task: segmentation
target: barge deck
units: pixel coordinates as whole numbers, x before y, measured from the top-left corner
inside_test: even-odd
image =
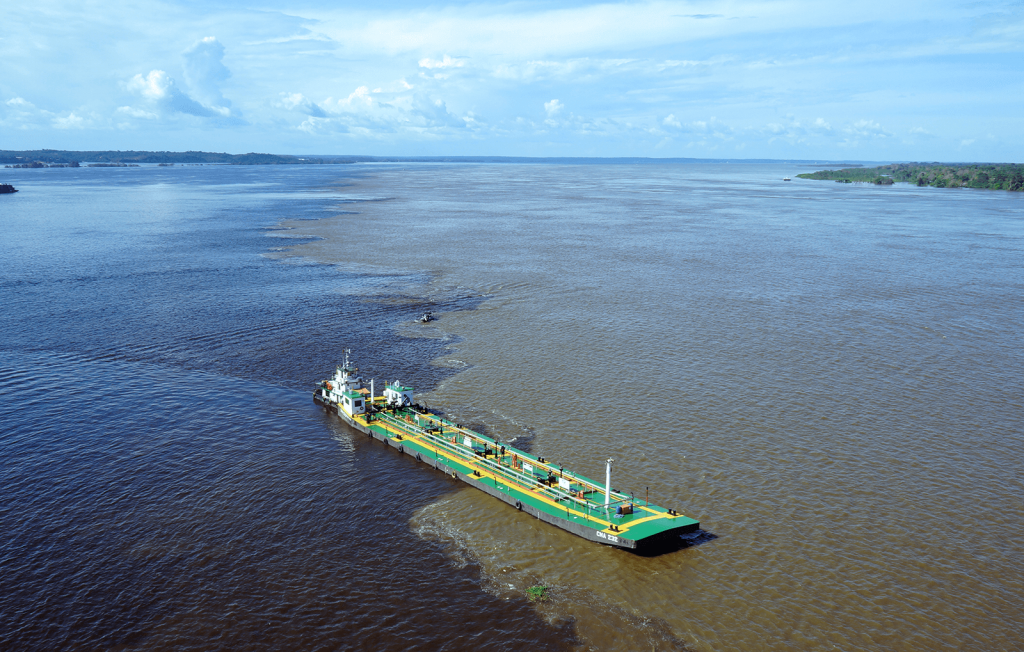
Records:
[[[346,367],[339,367],[333,381],[324,381],[314,392],[314,401],[362,433],[382,442],[541,520],[595,542],[627,549],[647,548],[699,528],[699,522],[674,510],[651,504],[646,498],[611,489],[609,460],[608,479],[604,485],[543,458],[501,443],[413,404],[411,387],[388,383],[383,396],[373,396],[354,375],[358,370],[349,366],[346,358]]]

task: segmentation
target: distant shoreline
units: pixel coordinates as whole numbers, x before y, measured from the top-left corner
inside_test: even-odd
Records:
[[[0,165],[27,167],[68,167],[85,166],[86,161],[92,164],[194,164],[273,165],[347,164],[356,163],[477,163],[606,164],[654,165],[679,163],[690,164],[710,163],[719,164],[785,164],[805,166],[834,166],[859,167],[878,163],[852,160],[831,161],[822,159],[744,159],[613,157],[536,157],[514,156],[383,156],[361,155],[283,155],[252,153],[235,154],[195,151],[176,152],[164,151],[90,151],[41,149],[18,151],[0,149]]]
[[[256,153],[240,154],[215,153],[194,151],[179,152],[155,151],[73,151],[44,149],[20,151],[0,150],[0,164],[13,168],[82,167],[82,162],[88,161],[91,167],[125,167],[152,164],[168,166],[175,164],[277,165],[349,164],[355,162],[349,157],[303,157]]]
[[[911,183],[921,187],[994,189],[1017,192],[1024,191],[1024,164],[980,164],[902,163],[869,168],[852,168],[836,170],[827,170],[796,175],[800,178],[816,180],[831,180],[842,183],[865,182],[881,185],[891,185],[896,182]]]
[[[459,163],[600,165],[725,164],[748,165],[784,165],[843,168],[798,174],[798,178],[847,182],[870,182],[885,186],[895,182],[905,182],[936,187],[978,187],[1016,191],[1024,190],[1024,165],[1001,163],[893,163],[878,166],[876,162],[797,159],[735,159],[620,157],[529,157],[507,156],[382,156],[360,155],[281,155],[262,153],[235,154],[195,151],[176,152],[164,151],[91,151],[41,149],[18,151],[0,149],[0,165],[9,168],[100,167],[138,167],[142,165],[169,167],[176,165],[339,165],[363,163]]]

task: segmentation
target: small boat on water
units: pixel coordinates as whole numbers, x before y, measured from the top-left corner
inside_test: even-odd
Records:
[[[784,176],[783,181],[791,181],[791,178],[789,177],[785,177]]]
[[[417,320],[418,323],[427,323],[435,320],[436,318],[433,316],[431,311],[427,311],[420,317]]]
[[[16,188],[9,184],[0,184],[0,194],[12,194],[19,191]]]
[[[607,460],[605,484],[568,470],[561,465],[492,439],[442,417],[414,402],[414,389],[397,381],[385,383],[382,395],[376,396],[373,379],[366,388],[356,367],[350,364],[346,349],[344,364],[336,368],[334,376],[317,384],[313,396],[314,401],[358,431],[486,493],[543,521],[595,542],[626,549],[646,549],[667,543],[699,528],[699,522],[674,510],[651,504],[648,496],[640,497],[611,487],[611,459]]]

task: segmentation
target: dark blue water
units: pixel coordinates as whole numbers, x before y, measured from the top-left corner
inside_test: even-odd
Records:
[[[333,192],[358,172],[339,166],[317,168],[238,167],[20,170],[6,177],[22,191],[0,199],[0,482],[0,648],[21,650],[170,649],[563,649],[573,641],[572,624],[548,625],[523,601],[500,599],[484,591],[476,567],[454,565],[443,549],[412,534],[408,521],[414,511],[456,488],[449,480],[354,434],[312,406],[309,389],[338,363],[345,346],[384,368],[363,367],[366,375],[398,374],[426,390],[449,373],[428,364],[450,341],[400,338],[394,329],[426,310],[473,308],[480,299],[468,296],[429,302],[390,292],[418,278],[357,274],[331,266],[277,262],[261,255],[282,244],[272,227],[285,218],[320,219],[354,207]]]

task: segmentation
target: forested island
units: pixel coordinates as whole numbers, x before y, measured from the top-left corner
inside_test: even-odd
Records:
[[[843,183],[866,182],[881,185],[890,185],[896,182],[912,183],[918,186],[927,186],[943,188],[974,188],[1016,191],[1024,191],[1024,164],[953,164],[931,163],[899,163],[870,168],[851,168],[836,170],[827,170],[811,173],[797,174],[799,178],[819,180],[832,180]]]
[[[353,163],[353,159],[341,158],[314,158],[256,153],[240,154],[215,153],[196,151],[177,152],[125,151],[72,151],[43,149],[39,150],[17,151],[0,150],[0,163],[12,167],[42,168],[47,167],[78,167],[81,161],[93,161],[93,166],[122,167],[143,164],[222,164],[245,165],[296,165]]]

